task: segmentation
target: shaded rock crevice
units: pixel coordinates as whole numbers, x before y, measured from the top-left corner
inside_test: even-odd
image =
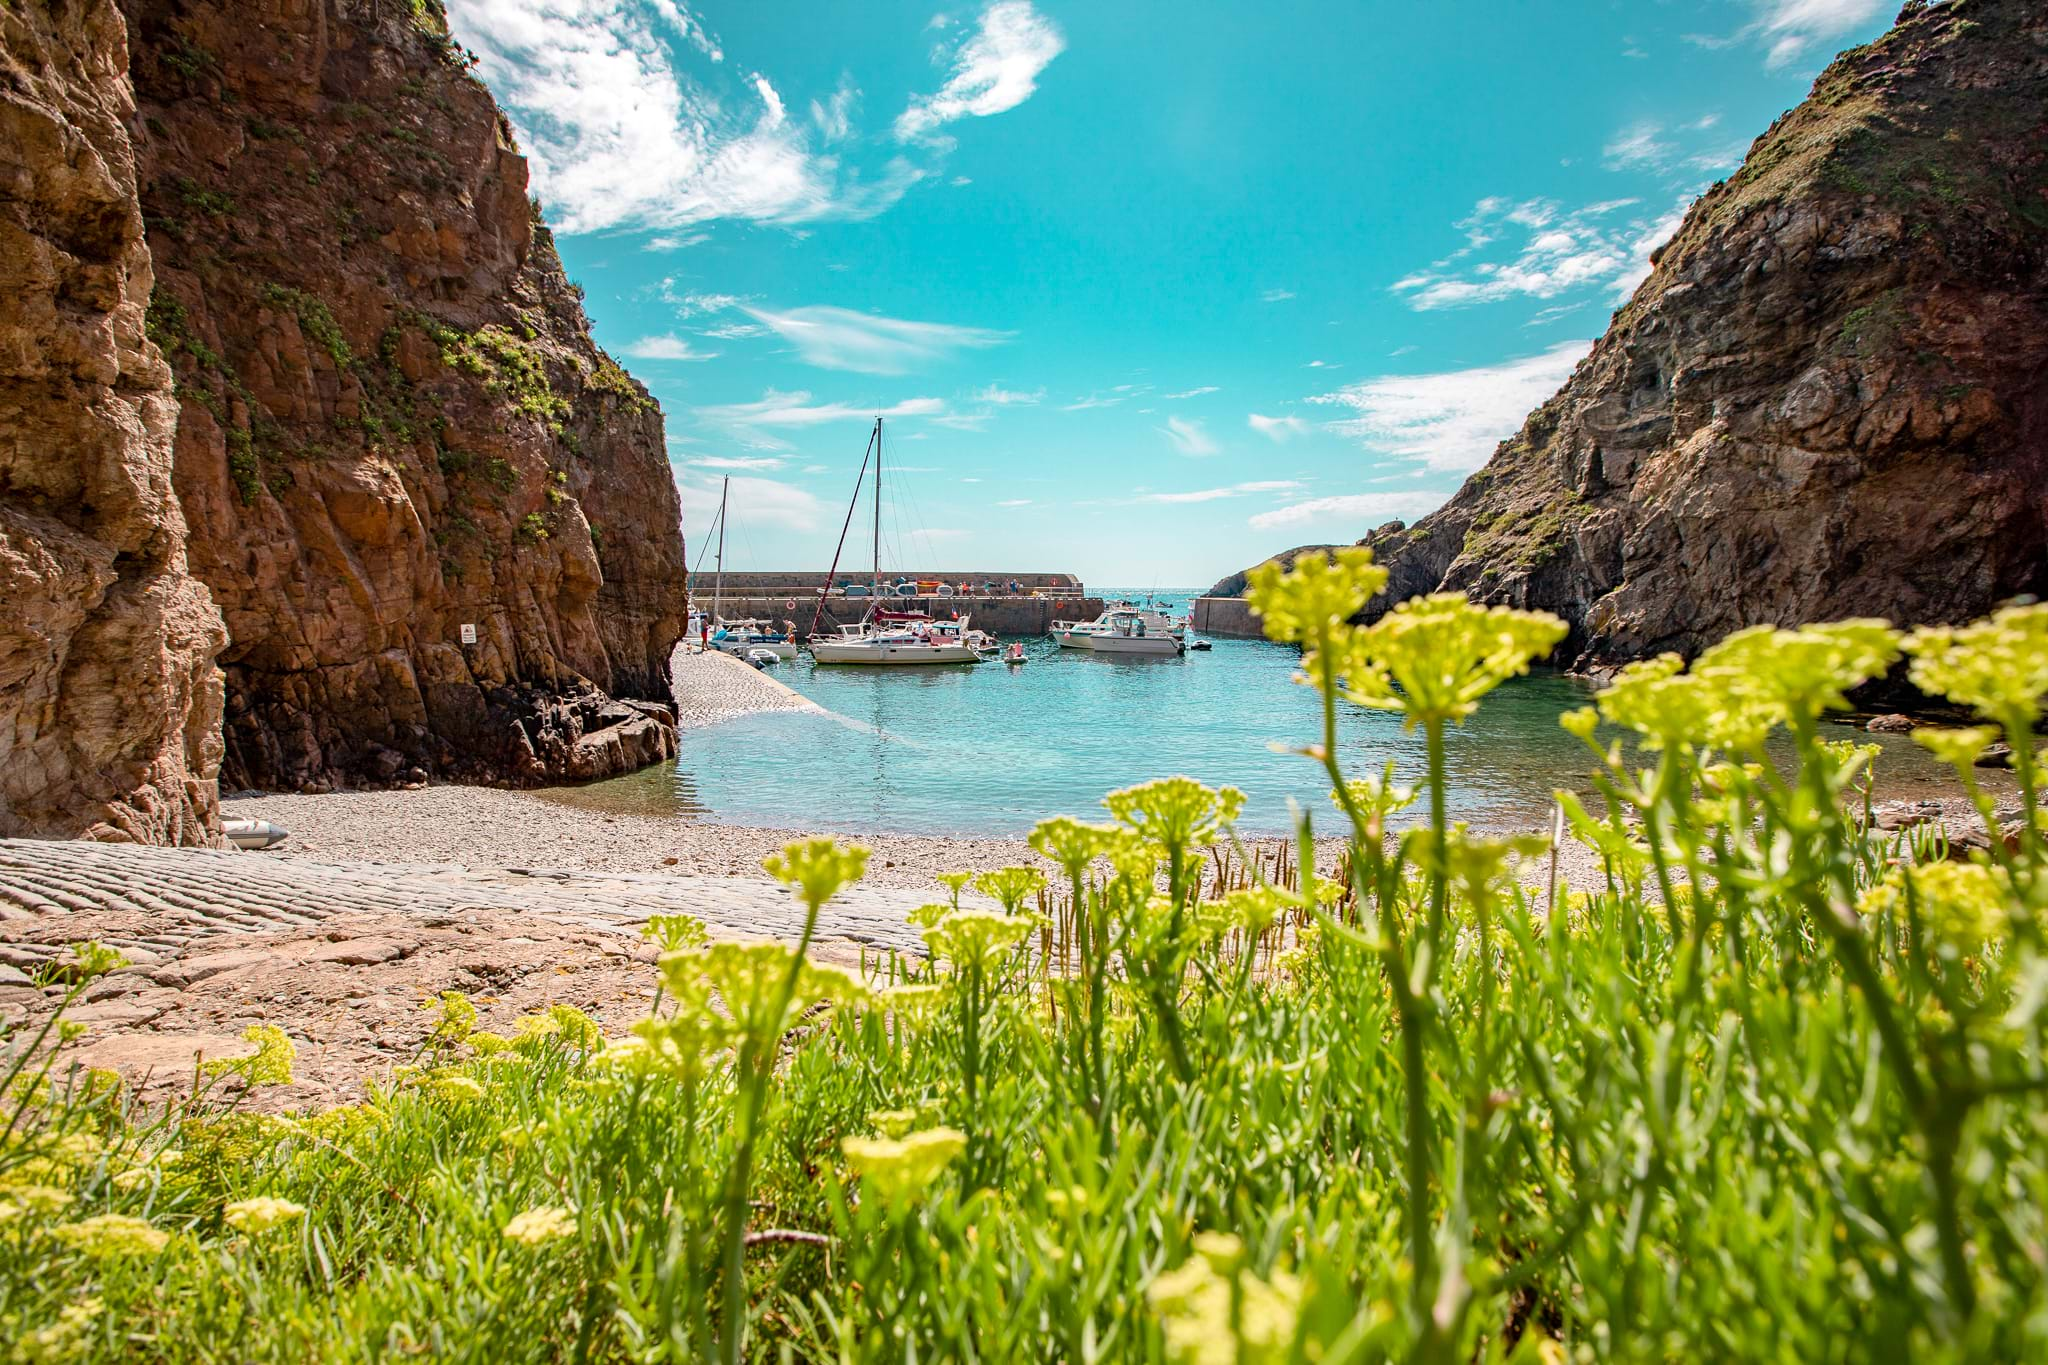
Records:
[[[126,29],[110,2],[0,6],[0,836],[84,837],[175,844],[215,842],[222,691],[213,661],[226,636],[206,587],[187,570],[185,523],[171,484],[176,403],[170,370],[143,332],[153,273],[136,202],[136,165],[127,126],[133,107]]]

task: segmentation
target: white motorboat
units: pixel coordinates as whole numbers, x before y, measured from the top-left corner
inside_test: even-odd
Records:
[[[1128,605],[1111,606],[1092,622],[1054,621],[1050,634],[1061,647],[1107,654],[1150,656],[1181,656],[1186,650],[1185,625],[1159,612]]]
[[[871,458],[874,465],[874,557],[871,582],[864,595],[847,588],[846,596],[866,596],[871,604],[860,623],[840,627],[837,637],[819,634],[815,617],[808,645],[815,664],[902,666],[980,663],[998,653],[994,638],[972,628],[966,615],[937,620],[924,612],[890,610],[881,604],[891,596],[916,596],[916,583],[884,585],[880,569],[883,421],[877,417],[871,433],[869,447],[848,513],[849,524]],[[838,573],[837,551],[827,581]],[[825,599],[821,596],[818,613],[821,618]]]
[[[793,660],[797,655],[798,649],[790,632],[776,630],[756,619],[749,618],[730,622],[721,621],[709,636],[709,647],[746,659],[756,650],[771,652],[778,660]]]

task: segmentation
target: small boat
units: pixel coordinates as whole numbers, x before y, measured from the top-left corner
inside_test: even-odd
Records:
[[[746,650],[744,657],[746,662],[758,669],[764,669],[780,661],[782,657],[776,653],[774,649],[762,646],[756,646]]]
[[[1213,647],[1211,640],[1190,640],[1187,645],[1189,650],[1204,652],[1211,651]]]
[[[1161,657],[1183,655],[1186,649],[1185,626],[1160,612],[1143,609],[1131,604],[1118,604],[1107,609],[1093,622],[1054,621],[1050,633],[1062,648],[1081,649],[1097,653]]]
[[[289,831],[271,821],[245,817],[232,817],[223,820],[223,834],[230,843],[243,850],[261,850],[273,847],[285,841],[289,836]]]
[[[1022,642],[1013,642],[1009,647],[1005,657],[1005,662],[1012,666],[1020,666],[1028,662]]]
[[[770,652],[779,660],[795,659],[798,649],[791,633],[773,629],[753,617],[729,622],[721,621],[709,637],[709,647],[746,659],[755,649]]]

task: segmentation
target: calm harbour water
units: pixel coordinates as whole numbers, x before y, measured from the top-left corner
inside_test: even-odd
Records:
[[[773,673],[831,713],[764,712],[685,733],[677,764],[550,795],[579,806],[744,825],[929,834],[1017,835],[1052,813],[1100,818],[1099,799],[1109,790],[1177,772],[1242,788],[1248,797],[1242,830],[1266,834],[1288,829],[1290,798],[1324,819],[1330,810],[1319,764],[1276,749],[1315,739],[1321,722],[1316,694],[1292,681],[1298,652],[1265,642],[1221,640],[1182,659],[1123,659],[1058,648],[1044,639],[1026,642],[1028,664],[891,669],[814,667],[806,655]],[[1558,714],[1589,699],[1592,688],[1558,674],[1535,674],[1500,687],[1447,744],[1452,816],[1485,828],[1535,828],[1546,823],[1554,788],[1586,789],[1587,753],[1556,724]],[[1418,779],[1425,763],[1421,735],[1407,732],[1396,715],[1343,706],[1339,742],[1347,772],[1363,775],[1392,758],[1404,779]],[[1904,736],[1869,736],[1887,747],[1879,767],[1888,788],[1925,790],[1942,775]]]

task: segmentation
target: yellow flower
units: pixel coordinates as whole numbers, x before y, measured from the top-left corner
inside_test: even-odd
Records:
[[[1405,713],[1409,725],[1461,721],[1475,710],[1479,699],[1505,679],[1527,672],[1532,660],[1549,653],[1569,631],[1565,623],[1550,614],[1472,605],[1462,594],[1449,593],[1410,599],[1364,630],[1347,630],[1331,644],[1346,699],[1368,707]]]
[[[1395,783],[1393,779],[1395,764],[1388,759],[1381,774],[1345,780],[1343,794],[1331,791],[1331,801],[1341,812],[1346,809],[1346,797],[1362,818],[1368,821],[1380,820],[1413,804],[1418,799],[1418,788]]]
[[[1170,776],[1106,795],[1102,802],[1119,823],[1170,854],[1213,839],[1234,822],[1243,805],[1244,794],[1234,787],[1210,788],[1187,776]]]
[[[1013,948],[1027,937],[1034,926],[1033,919],[989,912],[961,911],[923,933],[932,955],[951,961],[958,970],[993,968]]]
[[[11,1201],[22,1211],[50,1215],[60,1212],[73,1202],[74,1196],[69,1192],[50,1186],[38,1184],[24,1184],[10,1187],[7,1191]]]
[[[952,908],[957,908],[961,891],[971,882],[976,874],[968,871],[950,871],[938,874],[935,879],[948,889]]]
[[[473,1030],[477,1019],[477,1011],[464,993],[456,990],[446,990],[439,993],[437,998],[423,1003],[420,1009],[439,1011],[429,1033],[430,1039],[451,1043],[463,1042]]]
[[[95,1258],[156,1255],[168,1245],[171,1236],[143,1219],[120,1214],[106,1213],[55,1228],[52,1233],[57,1239]]]
[[[540,1206],[518,1214],[504,1226],[503,1235],[508,1239],[530,1247],[537,1246],[556,1239],[576,1236],[578,1228],[577,1220],[572,1210],[553,1206]]]
[[[87,1298],[61,1308],[55,1321],[42,1327],[22,1332],[16,1339],[11,1359],[27,1365],[81,1359],[82,1340],[104,1311],[102,1301],[96,1298]]]
[[[1027,840],[1032,848],[1067,872],[1070,878],[1082,876],[1093,861],[1104,853],[1116,832],[1115,827],[1090,824],[1065,816],[1042,820],[1030,833]]]
[[[845,971],[799,960],[793,947],[775,943],[744,944],[724,942],[693,950],[663,954],[658,963],[666,989],[678,999],[678,1017],[693,1011],[705,1018],[707,1027],[732,1035],[764,1040],[781,1036],[801,1011],[820,998],[844,1004],[863,998],[864,988]],[[725,1004],[724,1020],[710,1013],[709,1000],[713,993]],[[793,969],[798,973],[796,990],[786,1003],[781,999]]]
[[[919,1117],[917,1110],[876,1110],[867,1115],[869,1124],[886,1138],[901,1138],[915,1126]]]
[[[1963,627],[1929,627],[1914,631],[1904,643],[1912,659],[1908,676],[1923,691],[1945,697],[2013,728],[2031,727],[2040,719],[2040,698],[2048,689],[2048,603],[2004,608],[1988,618]]]
[[[1910,888],[1912,903],[1931,936],[1969,951],[2001,936],[2007,927],[2015,898],[2009,878],[2003,869],[1974,863],[1943,861],[1893,871],[1859,898],[1858,910],[1867,915],[1899,910]]]
[[[306,1212],[305,1207],[292,1201],[269,1196],[259,1196],[229,1203],[224,1206],[224,1219],[227,1224],[241,1232],[255,1234],[303,1217]]]
[[[241,1039],[256,1046],[256,1052],[247,1057],[212,1060],[203,1064],[202,1073],[209,1077],[227,1074],[240,1074],[249,1088],[265,1085],[283,1085],[293,1083],[292,1066],[296,1051],[294,1044],[281,1029],[270,1025],[253,1025],[242,1032]]]
[[[517,1040],[508,1036],[485,1030],[474,1030],[465,1040],[477,1057],[486,1058],[501,1054],[515,1048]]]
[[[951,1128],[938,1127],[895,1138],[846,1137],[841,1148],[850,1166],[862,1177],[866,1187],[891,1203],[907,1202],[923,1191],[947,1164],[965,1148],[965,1134]]]
[[[928,928],[937,924],[954,911],[955,906],[944,903],[927,903],[911,911],[906,917],[906,922],[915,928]]]
[[[1182,1365],[1262,1365],[1291,1358],[1304,1291],[1298,1278],[1276,1269],[1269,1278],[1260,1278],[1245,1267],[1242,1245],[1234,1236],[1199,1233],[1194,1240],[1197,1254],[1175,1270],[1160,1275],[1146,1290],[1148,1300],[1160,1317],[1169,1359]]]
[[[1267,638],[1281,642],[1304,643],[1315,641],[1321,632],[1358,614],[1385,586],[1389,572],[1374,563],[1371,550],[1361,547],[1343,547],[1326,557],[1316,552],[1300,556],[1290,570],[1271,560],[1249,571],[1246,596],[1249,607],[1261,617]]]
[[[1913,741],[1925,749],[1938,760],[1958,769],[1972,767],[1977,759],[1998,737],[1998,731],[1989,725],[1948,729],[1919,728],[1912,733]]]
[[[1900,636],[1885,620],[1854,619],[1793,629],[1759,626],[1736,631],[1705,651],[1694,664],[1692,674],[1756,694],[1765,705],[1810,718],[1847,705],[1845,691],[1882,673],[1899,657]]]
[[[686,914],[658,914],[649,917],[641,931],[641,937],[652,941],[663,951],[672,951],[701,945],[709,940],[703,920]]]
[[[474,1078],[466,1075],[438,1075],[429,1082],[433,1092],[440,1097],[456,1103],[467,1103],[482,1100],[487,1095],[484,1086]]]
[[[864,874],[870,850],[858,845],[842,846],[830,837],[791,842],[782,851],[763,860],[762,866],[772,876],[795,889],[802,900],[813,909],[820,907],[845,885],[859,880]]]
[[[1038,869],[1026,866],[1008,866],[992,872],[983,873],[974,878],[976,888],[1002,905],[1006,913],[1016,914],[1026,899],[1042,890],[1046,884],[1045,876]]]
[[[571,1005],[556,1003],[548,1007],[548,1017],[555,1022],[560,1036],[572,1046],[586,1052],[594,1052],[603,1048],[605,1044],[601,1028],[589,1015]]]

